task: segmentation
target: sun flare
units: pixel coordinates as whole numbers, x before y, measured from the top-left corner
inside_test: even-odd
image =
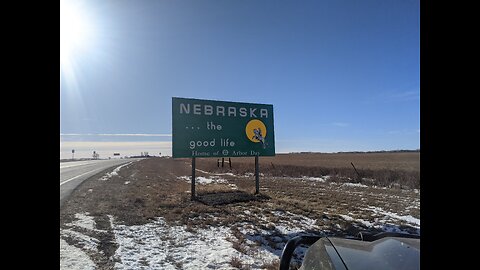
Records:
[[[64,64],[70,62],[75,55],[88,47],[89,42],[92,37],[92,27],[89,22],[87,15],[78,2],[66,0],[61,2],[60,9],[60,62]]]

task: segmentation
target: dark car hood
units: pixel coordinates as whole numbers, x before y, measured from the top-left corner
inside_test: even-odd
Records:
[[[386,237],[371,242],[358,240],[332,237],[325,237],[318,241],[310,247],[304,259],[304,263],[301,269],[331,269],[368,270],[382,269],[383,270],[420,269],[420,239],[396,237]]]
[[[371,242],[353,240],[338,238],[328,238],[343,261],[346,265],[348,269],[364,269],[368,270],[377,269],[420,269],[420,239],[393,237],[387,237]]]

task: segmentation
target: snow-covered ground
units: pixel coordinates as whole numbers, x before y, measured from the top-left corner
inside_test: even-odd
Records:
[[[420,219],[412,217],[411,215],[398,215],[398,214],[386,211],[379,207],[376,207],[370,206],[364,210],[369,210],[384,216],[389,217],[394,219],[406,221],[408,223],[412,226],[416,227],[418,230],[420,227]]]
[[[127,226],[117,222],[115,217],[109,216],[111,231],[118,247],[110,260],[115,262],[113,269],[236,269],[231,266],[231,260],[235,258],[252,269],[264,269],[264,264],[270,264],[280,257],[285,241],[306,231],[318,229],[316,220],[286,211],[274,211],[270,213],[279,218],[279,222],[274,224],[256,210],[256,214],[247,209],[238,215],[247,216],[255,215],[258,220],[264,220],[267,228],[255,228],[249,223],[232,224],[230,227],[212,226],[190,230],[184,225],[168,225],[163,218],[159,217],[152,222],[144,225]],[[67,224],[68,229],[61,229],[61,269],[94,269],[95,265],[87,254],[101,253],[98,248],[100,240],[92,236],[96,232],[107,232],[96,228],[95,220],[87,213],[78,213],[74,222]],[[369,207],[364,210],[372,211],[385,218],[378,218],[373,222],[358,218],[354,218],[350,215],[340,215],[344,220],[360,222],[368,227],[382,227],[389,232],[388,220],[399,219],[419,228],[420,220],[409,216],[402,216],[384,210],[378,207]],[[236,228],[245,238],[243,247],[247,252],[240,252],[232,246],[238,240],[231,228]],[[75,240],[81,248],[69,245],[62,237],[68,237]],[[307,249],[300,247],[297,251],[298,256],[303,256]]]
[[[96,265],[82,249],[69,245],[66,241],[60,238],[60,269],[79,270],[88,270],[92,269],[92,270],[96,269]]]
[[[243,264],[247,264],[253,269],[262,269],[265,264],[271,263],[278,258],[280,249],[272,253],[269,247],[260,247],[257,252],[252,252],[247,255],[233,248],[232,240],[236,238],[229,227],[214,227],[210,226],[204,229],[188,230],[187,226],[181,225],[168,226],[162,217],[148,224],[129,226],[117,223],[115,217],[109,215],[111,231],[118,246],[115,254],[109,259],[115,262],[114,269],[219,269],[237,269],[231,266],[231,258],[238,258]],[[69,229],[60,230],[61,237],[60,264],[62,269],[95,269],[95,265],[88,254],[101,253],[98,248],[100,240],[92,236],[92,232],[99,231],[95,227],[95,223],[88,213],[76,214],[76,220],[66,225]],[[80,248],[67,244],[65,237],[76,240],[75,241]]]
[[[157,217],[150,222],[142,225],[126,225],[114,216],[108,215],[101,227],[97,224],[94,217],[88,212],[76,213],[72,221],[64,225],[60,231],[60,269],[96,269],[99,258],[104,258],[112,269],[237,269],[235,265],[241,264],[249,269],[264,269],[277,263],[287,240],[307,232],[322,232],[323,218],[332,221],[339,229],[344,221],[384,231],[405,232],[400,225],[406,225],[420,232],[420,219],[412,216],[409,211],[420,209],[419,198],[408,202],[409,206],[398,211],[387,207],[371,206],[366,199],[363,207],[354,207],[352,211],[332,208],[323,212],[325,217],[318,220],[281,209],[271,202],[265,202],[260,206],[231,206],[241,222],[236,221],[228,224],[212,226],[207,223],[203,226],[191,227],[178,223],[169,223],[162,217]],[[318,190],[323,192],[327,189],[338,190],[342,193],[362,199],[367,194],[373,198],[387,198],[393,200],[407,200],[398,197],[398,193],[376,193],[372,190],[384,190],[351,183],[326,183],[327,177],[304,177],[288,178],[323,187]],[[219,174],[203,172],[209,176],[196,176],[196,183],[201,185],[218,184],[228,185],[233,189],[237,188],[230,177],[231,173]],[[226,218],[219,213],[199,213],[199,219],[209,218],[214,219]],[[101,179],[105,181],[118,174],[119,170],[129,164],[125,164],[104,175]],[[296,249],[297,258],[301,258],[306,251],[306,247],[300,247]],[[178,176],[177,180],[191,182],[191,176]],[[105,244],[116,247],[111,252],[105,251]],[[122,180],[123,185],[131,182]]]

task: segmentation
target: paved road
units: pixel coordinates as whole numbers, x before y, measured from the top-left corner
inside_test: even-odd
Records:
[[[129,162],[133,162],[139,159],[113,159],[109,160],[98,160],[80,161],[64,162],[60,162],[60,207],[66,199],[77,186],[85,180],[94,175],[108,168],[112,167],[116,167]]]

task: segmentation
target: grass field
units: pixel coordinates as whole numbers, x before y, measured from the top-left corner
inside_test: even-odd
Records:
[[[383,169],[397,170],[414,171],[420,171],[420,152],[373,152],[371,153],[301,153],[279,154],[273,157],[260,157],[261,162],[269,166],[272,162],[275,165],[286,165],[310,167],[320,167],[343,168],[351,169],[352,167],[350,163],[353,162],[357,169],[370,169],[374,170]],[[247,157],[245,158],[232,158],[232,164],[239,163],[243,163],[254,164],[254,157]],[[217,161],[214,159],[198,159],[206,161]]]
[[[373,232],[390,231],[420,234],[420,189],[396,186],[386,187],[356,183],[355,180],[333,175],[301,175],[310,172],[316,172],[314,164],[326,157],[322,154],[308,166],[299,166],[300,158],[279,155],[271,159],[274,167],[267,174],[267,158],[261,158],[264,174],[260,181],[260,195],[254,195],[253,157],[240,164],[239,159],[233,160],[233,170],[217,168],[215,159],[198,160],[196,176],[197,201],[191,201],[190,185],[191,161],[162,158],[151,158],[136,162],[122,168],[117,175],[107,178],[100,174],[83,183],[60,210],[61,246],[66,247],[61,256],[68,259],[71,248],[76,248],[87,255],[99,269],[278,269],[278,261],[285,243],[294,236],[305,234],[344,237],[354,237],[361,231]],[[344,163],[355,162],[351,156],[358,157],[357,162],[370,158],[370,170],[379,171],[405,166],[392,162],[390,157],[382,157],[379,162],[372,162],[380,156],[363,157],[355,154],[347,154]],[[297,268],[307,248],[299,248],[293,263]],[[274,175],[281,168],[287,168],[293,166],[290,172],[299,176]],[[338,155],[330,164],[342,164]],[[415,156],[396,155],[411,161]],[[346,164],[336,170],[351,170]],[[281,164],[289,159],[296,165]],[[304,157],[310,154],[298,154]]]
[[[394,185],[412,188],[420,188],[420,152],[382,152],[378,153],[309,153],[287,154],[279,154],[273,157],[259,157],[259,171],[265,175],[272,176],[296,177],[307,176],[315,177],[326,176],[331,176],[330,180],[338,182],[354,182],[369,185],[390,186]],[[254,157],[232,159],[232,172],[236,174],[254,173]],[[218,166],[216,159],[199,158],[196,163],[197,168],[208,171],[217,172],[222,172],[230,169],[229,164],[225,163],[223,168]]]

